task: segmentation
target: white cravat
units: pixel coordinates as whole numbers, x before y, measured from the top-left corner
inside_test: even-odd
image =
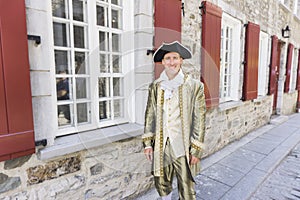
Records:
[[[165,71],[165,70],[161,73],[160,77],[161,83],[161,89],[164,90],[164,100],[169,99],[173,96],[173,92],[179,89],[177,88],[184,83],[184,75],[182,71],[182,69],[180,69],[180,70],[176,76],[171,80],[169,80],[169,79]]]

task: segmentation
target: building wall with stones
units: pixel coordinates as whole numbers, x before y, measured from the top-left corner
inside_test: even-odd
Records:
[[[43,157],[44,149],[37,149],[37,154],[8,161],[0,162],[0,200],[27,199],[37,200],[42,199],[72,199],[133,199],[153,186],[153,179],[150,173],[150,165],[144,157],[141,141],[142,127],[137,135],[131,136],[88,148],[78,148],[74,146],[68,148],[50,156]],[[51,48],[51,39],[47,33],[47,29],[50,25],[42,21],[49,21],[51,14],[47,8],[52,1],[26,0],[28,33],[42,35],[43,45],[37,47],[29,43],[29,50],[31,73],[34,118],[36,139],[46,138],[51,145],[55,143],[53,128],[48,125],[55,120],[55,114],[52,103],[55,93],[48,84],[54,78],[51,74],[53,58],[49,56]],[[300,20],[291,13],[293,1],[290,1],[290,8],[281,4],[276,0],[264,0],[260,1],[244,0],[233,1],[229,0],[210,0],[216,5],[222,8],[223,12],[239,20],[244,24],[251,21],[260,25],[261,30],[270,36],[275,34],[281,37],[281,29],[288,24],[293,31],[292,37],[288,39],[280,38],[283,42],[280,69],[280,78],[278,111],[281,115],[294,113],[298,92],[283,93],[283,86],[285,78],[285,70],[287,43],[292,42],[298,49],[300,45],[300,35],[294,30],[300,30]],[[203,157],[210,155],[222,148],[231,142],[268,123],[272,114],[273,95],[265,95],[251,101],[242,101],[221,103],[217,108],[209,109],[206,116],[206,130],[205,143],[206,147]],[[151,57],[145,54],[147,49],[152,49],[153,43],[153,1],[134,1],[135,22],[135,62],[138,67],[134,71],[135,75],[136,93],[135,99],[136,103],[136,124],[143,124],[143,118],[147,95],[147,84],[153,80],[154,66]],[[182,19],[182,43],[191,49],[194,58],[184,61],[183,70],[199,80],[201,71],[201,16],[199,8],[201,1],[195,0],[184,0],[185,15]],[[243,61],[244,51],[244,44],[242,41],[240,56]],[[240,80],[243,79],[243,66],[241,63],[240,68]],[[242,97],[242,80],[239,87],[239,97]],[[241,39],[245,37],[244,29],[242,29]],[[48,112],[39,112],[43,110]]]

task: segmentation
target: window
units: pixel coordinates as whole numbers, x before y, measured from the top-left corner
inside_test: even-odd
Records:
[[[290,1],[291,0],[280,0],[281,3],[288,7],[289,7]]]
[[[127,4],[124,8],[121,0],[52,0],[53,28],[56,82],[57,100],[57,119],[60,135],[112,125],[128,121],[125,115],[125,104],[126,96],[125,88],[130,88],[130,82],[126,82],[124,76],[125,73],[124,66],[132,66],[132,59],[127,59],[123,55],[123,35],[125,31],[124,27],[131,28],[133,14],[130,10],[131,4]],[[125,12],[131,12],[126,17],[126,26],[124,26],[125,21],[123,18]]]
[[[240,42],[241,22],[233,18],[226,14],[223,14],[222,18],[221,39],[221,51],[220,74],[220,102],[228,101],[233,100],[238,100],[239,79],[240,73],[239,75],[240,61]]]
[[[259,53],[259,63],[258,82],[258,95],[261,96],[265,96],[267,93],[267,71],[269,62],[269,41],[268,36],[266,33],[262,32],[260,32],[260,36]]]
[[[296,88],[297,75],[298,61],[298,55],[299,57],[298,51],[299,53],[298,49],[295,48],[293,51],[292,62],[292,66],[290,78],[291,78],[290,83],[290,92],[294,92]]]
[[[300,17],[300,0],[295,0],[294,9],[294,14],[299,17]]]

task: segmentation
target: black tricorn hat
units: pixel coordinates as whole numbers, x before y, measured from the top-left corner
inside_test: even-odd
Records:
[[[165,54],[169,53],[170,52],[176,52],[184,59],[188,59],[192,57],[190,50],[185,47],[177,41],[175,41],[171,43],[163,43],[155,52],[153,56],[154,63],[155,62],[161,62]]]

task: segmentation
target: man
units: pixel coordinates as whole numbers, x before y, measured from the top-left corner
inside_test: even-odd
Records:
[[[171,200],[172,190],[172,179],[175,174],[177,178],[179,195],[180,199],[191,200],[196,199],[194,184],[195,184],[194,177],[200,170],[200,159],[203,147],[205,124],[205,113],[206,109],[205,105],[204,86],[199,80],[195,80],[183,73],[181,67],[183,59],[191,58],[191,52],[177,41],[168,44],[166,43],[159,47],[154,54],[154,62],[161,62],[165,68],[158,79],[153,82],[149,87],[149,93],[145,116],[145,128],[143,136],[144,152],[148,160],[152,161],[153,165],[153,172],[156,189],[163,200]]]

